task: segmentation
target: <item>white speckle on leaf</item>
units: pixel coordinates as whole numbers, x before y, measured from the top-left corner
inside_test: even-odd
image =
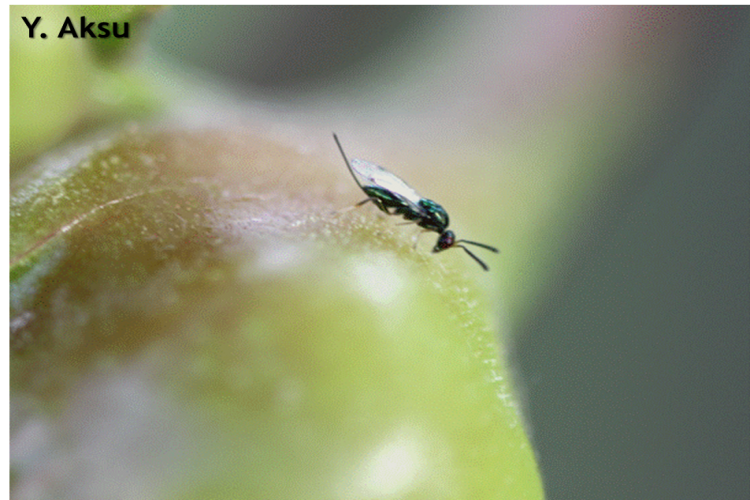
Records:
[[[408,429],[403,429],[375,447],[357,464],[355,469],[339,488],[338,494],[339,498],[365,498],[369,499],[390,498],[404,498],[424,480],[428,460],[423,443],[416,433]]]
[[[352,267],[353,271],[352,275],[355,281],[354,286],[358,291],[366,296],[373,302],[381,306],[388,306],[394,303],[405,290],[405,283],[403,277],[403,270],[396,265],[393,255],[385,254],[375,254],[366,258],[359,256],[353,260]]]
[[[257,260],[253,265],[262,272],[271,273],[283,272],[300,266],[306,259],[308,254],[303,248],[298,245],[286,244],[276,244],[272,245],[261,246]]]

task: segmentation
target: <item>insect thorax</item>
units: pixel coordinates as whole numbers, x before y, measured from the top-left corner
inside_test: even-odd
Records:
[[[442,233],[445,231],[449,224],[449,218],[447,212],[442,207],[442,206],[431,200],[422,198],[419,202],[419,206],[423,209],[424,213],[418,225],[426,229]]]

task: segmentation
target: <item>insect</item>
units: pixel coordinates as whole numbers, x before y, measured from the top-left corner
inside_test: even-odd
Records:
[[[491,246],[468,240],[457,240],[453,230],[448,230],[449,220],[447,212],[437,203],[421,196],[401,179],[378,165],[356,158],[349,161],[335,133],[334,139],[354,180],[368,197],[355,205],[360,206],[371,201],[382,211],[390,215],[399,215],[428,231],[434,231],[440,235],[432,251],[436,253],[454,247],[460,247],[486,271],[490,270],[488,266],[461,243],[471,244],[499,254],[499,250]]]

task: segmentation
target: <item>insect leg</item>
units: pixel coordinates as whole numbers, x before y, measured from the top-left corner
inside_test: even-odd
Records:
[[[416,233],[413,237],[413,250],[416,250],[417,248],[418,240],[422,233],[429,232],[429,230],[423,229],[420,232]]]
[[[375,201],[371,198],[368,198],[356,204],[340,210],[337,210],[336,213],[338,213],[342,214],[359,207],[370,201]]]

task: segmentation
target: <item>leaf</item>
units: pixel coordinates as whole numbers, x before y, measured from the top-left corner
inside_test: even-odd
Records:
[[[357,189],[333,189],[347,176],[330,144],[319,157],[246,131],[132,131],[53,157],[13,184],[11,204],[11,436],[11,464],[14,498],[38,484],[57,498],[86,498],[138,486],[139,495],[148,498],[542,498],[540,480],[490,324],[488,299],[468,276],[478,272],[473,262],[415,252],[405,230],[371,209],[341,210],[357,200]],[[58,457],[83,465],[55,476]],[[29,442],[30,429],[46,438]],[[465,267],[453,268],[447,262],[462,262]]]

